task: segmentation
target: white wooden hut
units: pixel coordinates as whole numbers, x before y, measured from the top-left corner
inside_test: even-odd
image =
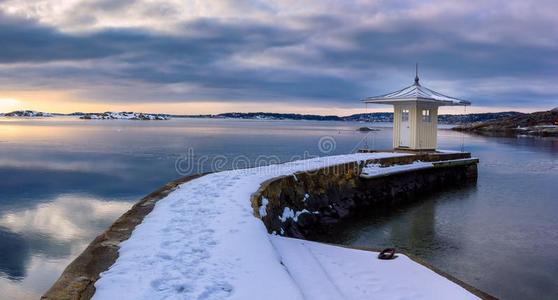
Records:
[[[362,101],[366,103],[394,105],[393,149],[415,150],[419,151],[434,150],[437,148],[437,125],[438,107],[443,106],[466,106],[471,104],[471,102],[444,95],[423,86],[419,82],[418,67],[414,84],[397,91],[383,95],[365,98]]]

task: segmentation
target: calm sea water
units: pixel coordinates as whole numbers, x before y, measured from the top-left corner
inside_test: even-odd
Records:
[[[365,145],[378,149],[388,149],[391,144],[391,129],[384,124],[380,131],[367,134],[354,130],[362,125],[357,123],[333,122],[178,119],[156,122],[109,120],[88,121],[65,117],[42,119],[18,119],[0,118],[0,295],[0,299],[36,299],[56,280],[66,265],[80,253],[94,237],[100,233],[136,201],[163,184],[184,174],[252,163],[262,155],[283,161],[316,155],[349,153]],[[473,285],[497,296],[510,299],[558,299],[558,199],[555,188],[558,183],[558,140],[549,138],[489,138],[463,135],[447,130],[439,130],[439,148],[459,150],[463,140],[465,149],[481,159],[478,184],[425,197],[419,204],[403,207],[395,212],[381,213],[353,223],[336,237],[339,242],[375,247],[394,246],[418,255],[437,267]],[[325,149],[318,144],[323,137],[332,137],[336,147]],[[194,159],[185,161],[187,153],[193,154]]]

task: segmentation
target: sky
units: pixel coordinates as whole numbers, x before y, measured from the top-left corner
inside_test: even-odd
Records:
[[[403,1],[327,0],[196,0],[188,1],[120,0],[44,0],[36,1],[0,0],[0,112],[23,109],[66,113],[78,111],[95,112],[118,110],[184,114],[200,114],[242,111],[286,112],[346,115],[365,111],[360,99],[397,90],[413,83],[415,63],[419,63],[421,84],[442,93],[472,101],[468,112],[516,110],[526,112],[549,109],[558,106],[558,4],[555,0],[506,0]],[[391,107],[373,106],[366,111],[388,111]],[[441,112],[460,113],[464,108],[446,108]]]

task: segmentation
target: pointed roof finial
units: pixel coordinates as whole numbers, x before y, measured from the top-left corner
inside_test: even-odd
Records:
[[[415,85],[420,86],[418,72],[418,63],[416,63],[416,74],[414,82],[415,82]]]

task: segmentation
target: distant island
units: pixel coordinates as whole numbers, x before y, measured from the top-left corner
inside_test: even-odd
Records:
[[[16,111],[13,111],[8,113],[0,114],[0,116],[13,117],[52,117],[53,115],[54,114],[43,112],[41,112],[29,110],[20,110]]]
[[[132,120],[168,120],[170,115],[162,114],[150,114],[146,113],[126,112],[105,112],[103,113],[88,113],[82,114],[78,113],[74,113],[71,115],[77,115],[81,119],[85,119],[90,120],[94,119],[109,120],[119,119]]]
[[[19,110],[0,115],[7,117],[23,117],[27,118],[61,116],[74,116],[86,120],[113,120],[117,119],[128,120],[168,120],[172,118],[201,118],[224,119],[269,120],[294,120],[317,121],[344,121],[374,123],[381,122],[393,123],[393,112],[383,112],[363,113],[346,116],[285,113],[255,112],[244,113],[240,112],[233,112],[217,114],[186,115],[131,112],[110,112],[94,113],[76,112],[68,114],[41,112],[29,110]],[[549,111],[529,114],[511,111],[506,112],[459,114],[455,115],[445,114],[438,116],[438,124],[460,125],[455,130],[478,132],[521,133],[539,135],[554,135],[557,109]]]
[[[500,119],[483,121],[479,122],[474,122],[454,127],[452,130],[472,132],[488,135],[516,135],[521,134],[525,135],[548,136],[558,136],[558,107],[548,111],[536,112],[528,114],[521,114]]]

